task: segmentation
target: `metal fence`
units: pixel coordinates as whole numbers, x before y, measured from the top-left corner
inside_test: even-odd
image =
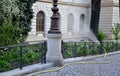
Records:
[[[102,54],[106,52],[111,52],[120,50],[120,43],[117,41],[104,41],[99,43],[99,44],[95,42],[63,42],[62,40],[62,53],[64,58],[68,58],[77,57],[91,55]]]
[[[37,63],[46,63],[46,58],[45,54],[46,56],[47,46],[46,48],[47,44],[45,40],[44,42],[42,42],[34,44],[24,44],[9,46],[0,47],[0,72],[13,69],[15,68],[19,68],[22,69],[23,67],[24,66],[25,66]]]
[[[21,69],[25,66],[37,63],[46,63],[46,56],[47,46],[47,42],[45,41],[42,42],[34,44],[24,44],[9,46],[0,47],[0,72],[6,71],[9,70],[16,68],[20,68]],[[99,43],[101,44],[98,44],[94,42],[63,42],[62,40],[62,45],[61,47],[62,51],[61,51],[64,58],[68,58],[84,56],[91,55],[102,54],[106,52],[104,51],[108,52],[111,52],[120,50],[120,43],[117,41],[104,41]]]

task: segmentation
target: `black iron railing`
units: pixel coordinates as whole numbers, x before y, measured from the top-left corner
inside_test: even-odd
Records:
[[[46,58],[47,44],[45,40],[44,42],[42,42],[34,44],[24,44],[16,45],[8,46],[0,47],[0,72],[7,71],[5,70],[10,70],[15,68],[19,68],[21,69],[25,66],[37,63],[46,63]]]
[[[16,68],[20,68],[21,69],[25,66],[37,63],[42,63],[42,64],[46,63],[46,58],[47,44],[45,40],[44,42],[42,42],[34,44],[24,44],[8,46],[0,47],[0,72],[6,71],[9,70]],[[62,40],[62,53],[64,58],[68,58],[84,56],[91,55],[101,54],[105,53],[105,51],[107,52],[111,52],[120,50],[120,42],[116,41],[106,41],[100,42],[99,46],[97,43],[93,42],[63,42]]]
[[[80,56],[92,55],[101,54],[105,53],[105,51],[108,52],[116,51],[120,50],[120,43],[116,41],[104,41],[99,43],[99,44],[95,42],[63,42],[62,40],[62,53],[64,58],[81,57]]]

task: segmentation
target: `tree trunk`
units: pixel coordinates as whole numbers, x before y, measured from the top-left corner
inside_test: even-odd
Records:
[[[93,32],[98,39],[98,35],[99,23],[100,11],[101,5],[101,0],[91,0],[91,17],[90,28]]]

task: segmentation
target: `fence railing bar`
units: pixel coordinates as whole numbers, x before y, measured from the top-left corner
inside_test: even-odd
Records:
[[[115,40],[111,40],[113,41],[104,41],[100,42],[100,45],[99,45],[95,42],[90,41],[78,42],[63,42],[62,40],[62,48],[61,46],[62,50],[62,53],[64,58],[68,58],[71,57],[69,58],[74,57],[82,56],[91,55],[100,54],[104,53],[104,49],[108,52],[112,52],[114,50],[115,51],[120,50],[120,43],[117,43],[117,45]]]
[[[33,44],[22,44],[16,45],[4,46],[0,47],[0,49],[5,48],[10,48],[23,46],[29,46],[42,44],[43,43],[37,43]]]
[[[22,69],[22,64],[23,66],[22,59],[22,46],[20,46],[20,69]]]
[[[25,66],[32,65],[30,64],[39,63],[37,62],[42,63],[46,63],[46,57],[47,47],[47,43],[45,40],[44,42],[31,44],[21,44],[17,45],[5,46],[0,47],[0,59],[1,57],[4,58],[6,57],[6,56],[8,53],[8,57],[9,59],[9,55],[12,59],[11,60],[7,59],[6,61],[6,59],[4,60],[3,58],[3,61],[4,61],[9,64],[10,64],[11,69],[20,68],[20,70]],[[33,53],[34,55],[35,56],[32,55]],[[36,60],[33,59],[34,57],[35,59]],[[28,59],[30,60],[25,60]],[[2,56],[5,56],[5,57],[4,57]],[[5,55],[4,54],[5,52]],[[29,58],[30,57],[32,58]],[[40,61],[41,60],[43,61]]]

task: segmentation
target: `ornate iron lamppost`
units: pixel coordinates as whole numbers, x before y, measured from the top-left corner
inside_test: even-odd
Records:
[[[53,6],[51,10],[53,11],[53,14],[51,18],[51,26],[49,31],[48,32],[47,39],[48,37],[48,46],[47,44],[48,50],[46,56],[47,62],[52,62],[54,66],[61,66],[63,62],[63,58],[61,52],[61,39],[62,35],[60,30],[59,29],[59,16],[58,12],[59,8],[58,10],[57,5],[58,0],[53,0]]]
[[[53,6],[51,10],[53,11],[53,14],[51,18],[51,26],[49,31],[48,32],[48,33],[59,34],[62,32],[59,30],[59,23],[58,25],[59,21],[59,17],[58,12],[59,10],[57,6],[58,4],[57,5],[58,0],[53,0]]]

